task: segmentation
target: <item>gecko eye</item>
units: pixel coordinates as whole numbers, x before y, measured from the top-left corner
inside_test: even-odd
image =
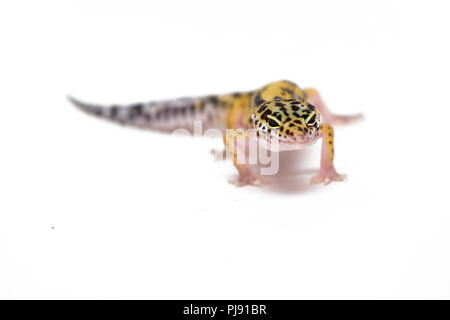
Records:
[[[315,124],[316,120],[316,116],[315,113],[307,123],[308,126],[313,126]]]
[[[273,128],[276,128],[280,126],[281,125],[279,121],[275,118],[271,116],[268,116],[269,120],[268,121],[268,125]]]
[[[269,119],[268,123],[270,127],[275,128],[273,127],[278,127],[281,125],[274,120],[273,119]]]

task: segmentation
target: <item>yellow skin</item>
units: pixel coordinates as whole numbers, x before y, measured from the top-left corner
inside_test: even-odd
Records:
[[[346,116],[340,116],[332,115],[326,108],[317,91],[311,88],[303,90],[293,83],[288,81],[278,81],[269,84],[253,92],[221,96],[220,98],[226,106],[226,129],[256,129],[257,137],[269,143],[277,138],[281,150],[295,149],[301,146],[310,145],[316,142],[318,138],[322,138],[323,142],[320,172],[312,178],[311,182],[328,184],[332,181],[341,181],[345,179],[345,175],[338,174],[334,167],[334,131],[331,125],[349,122],[358,119],[362,115]],[[255,175],[249,165],[237,163],[237,149],[235,143],[236,134],[226,136],[224,140],[226,151],[232,155],[235,166],[240,174],[236,184],[241,185],[251,184],[260,185],[265,183],[266,179]]]
[[[348,123],[361,117],[360,115],[346,116],[334,115],[328,111],[318,92],[314,89],[310,88],[303,90],[293,83],[288,81],[278,81],[269,84],[255,91],[235,93],[223,95],[212,95],[196,98],[191,97],[160,101],[153,101],[146,103],[137,103],[123,106],[117,105],[104,106],[82,102],[69,96],[69,100],[82,110],[90,114],[122,124],[168,132],[181,128],[192,130],[195,120],[202,122],[204,128],[235,129],[226,131],[224,139],[226,153],[231,154],[239,175],[236,184],[241,185],[260,185],[267,181],[263,178],[256,176],[253,172],[247,161],[239,161],[236,136],[242,136],[248,143],[251,137],[246,129],[253,129],[257,132],[255,139],[266,144],[270,150],[280,151],[296,149],[313,144],[320,138],[323,140],[320,173],[312,178],[312,183],[326,183],[345,180],[345,176],[337,173],[334,167],[334,134],[332,125]]]

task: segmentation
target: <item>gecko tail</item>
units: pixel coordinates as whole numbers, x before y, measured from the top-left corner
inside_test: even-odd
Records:
[[[102,116],[105,109],[106,108],[98,105],[97,105],[86,103],[70,95],[67,95],[67,99],[74,105],[81,110],[86,113],[98,116]]]
[[[97,104],[87,103],[76,98],[72,96],[68,95],[67,99],[80,110],[86,113],[97,117],[115,122],[122,124],[137,125],[142,126],[143,122],[138,120],[144,120],[144,122],[150,122],[150,117],[143,113],[143,109],[147,106],[144,104],[122,105],[124,106],[116,105],[101,105]],[[152,105],[148,103],[149,107]],[[144,117],[141,119],[138,117]]]
[[[213,95],[202,97],[185,97],[176,99],[157,101],[152,101],[145,103],[137,103],[125,105],[103,105],[87,103],[68,95],[67,99],[79,109],[88,114],[124,125],[159,131],[170,131],[181,128],[192,130],[195,121],[202,121],[204,128],[222,128],[225,109],[224,104],[219,101],[218,96]]]
[[[200,100],[193,98],[183,98],[161,101],[153,101],[145,103],[137,103],[125,105],[103,105],[87,103],[68,94],[67,99],[80,110],[88,114],[123,125],[136,127],[153,130],[162,131],[172,130],[175,128],[190,128],[192,125],[192,119],[196,112],[195,103]]]

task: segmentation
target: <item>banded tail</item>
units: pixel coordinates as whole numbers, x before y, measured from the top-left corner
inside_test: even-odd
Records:
[[[212,128],[224,129],[224,124],[225,104],[221,101],[219,96],[213,95],[197,98],[181,98],[172,100],[160,101],[156,101],[145,103],[138,103],[127,105],[113,105],[105,106],[83,102],[68,95],[68,100],[84,112],[105,119],[122,124],[147,129],[163,131],[169,131],[184,127],[192,132],[194,121],[202,121],[202,125],[203,129]]]

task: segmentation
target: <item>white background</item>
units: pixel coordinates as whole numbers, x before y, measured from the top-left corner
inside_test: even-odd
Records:
[[[4,1],[0,6],[0,298],[250,298],[254,299],[303,298],[450,298],[449,135],[449,4],[444,1],[161,1]],[[348,182],[310,188],[301,182],[313,174],[291,178],[290,184],[276,183],[266,188],[236,187],[226,182],[236,173],[230,162],[214,162],[208,150],[221,145],[219,140],[174,137],[117,126],[82,114],[64,99],[67,94],[98,103],[123,103],[253,89],[282,78],[319,89],[331,110],[337,113],[364,112],[365,121],[336,129],[336,168],[348,176]],[[319,169],[319,144],[310,152],[310,169]]]

